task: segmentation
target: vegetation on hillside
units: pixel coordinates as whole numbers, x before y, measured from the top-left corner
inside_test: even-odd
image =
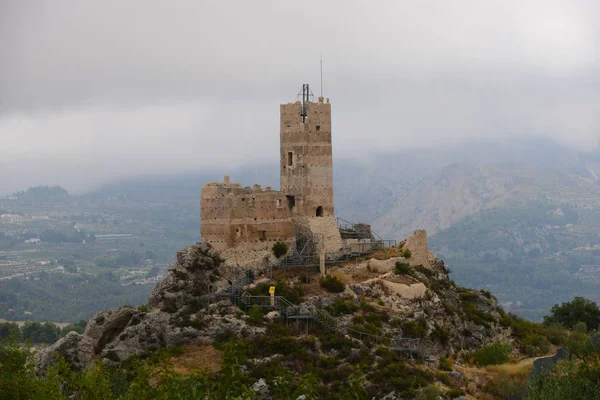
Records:
[[[597,285],[578,275],[582,267],[597,264],[598,250],[583,250],[596,235],[595,231],[599,215],[588,215],[567,205],[555,205],[540,201],[487,210],[466,218],[431,237],[431,248],[453,268],[453,279],[464,286],[489,289],[510,310],[528,319],[541,320],[555,302],[569,300],[573,293],[581,293],[595,301],[599,301]]]
[[[89,274],[61,274],[39,273],[36,280],[15,279],[0,281],[0,317],[10,320],[21,320],[25,317],[37,320],[41,319],[59,322],[66,321],[76,321],[90,318],[98,309],[107,309],[125,304],[137,305],[145,303],[153,284],[122,286],[113,272],[106,272],[96,276]],[[24,314],[26,312],[32,313],[30,317]]]

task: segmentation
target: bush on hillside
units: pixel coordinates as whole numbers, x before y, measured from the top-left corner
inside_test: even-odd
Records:
[[[394,271],[396,275],[406,275],[410,273],[410,268],[408,263],[403,263],[399,261],[396,261]]]
[[[440,370],[445,371],[452,371],[452,361],[447,358],[443,357],[440,358],[439,368]]]
[[[288,251],[288,246],[284,242],[278,241],[273,245],[272,249],[273,253],[277,259],[285,255]]]
[[[482,366],[507,363],[509,359],[509,355],[512,350],[512,346],[508,343],[496,342],[482,348],[478,350],[473,353],[473,361]]]
[[[336,277],[332,275],[328,275],[320,280],[320,284],[323,288],[332,293],[340,293],[344,291],[345,289],[345,284]]]
[[[263,316],[261,308],[257,305],[254,305],[249,309],[248,314],[248,323],[251,325],[255,326],[259,326],[263,324]]]
[[[550,348],[550,342],[545,336],[536,334],[530,334],[521,341],[521,345],[523,353],[529,356],[539,356],[547,354]]]

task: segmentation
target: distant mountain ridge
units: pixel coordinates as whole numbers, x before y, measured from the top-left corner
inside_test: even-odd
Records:
[[[425,229],[431,234],[447,228],[466,217],[477,213],[483,210],[509,206],[535,200],[543,200],[550,203],[563,204],[570,204],[576,207],[589,208],[600,207],[600,187],[591,179],[576,175],[525,164],[452,164],[425,178],[408,192],[386,213],[375,221],[373,225],[375,230],[387,237],[402,237],[416,229]]]

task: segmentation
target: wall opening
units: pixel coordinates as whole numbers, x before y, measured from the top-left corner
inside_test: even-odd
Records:
[[[281,207],[281,199],[277,199],[276,202],[277,207]]]
[[[259,240],[261,241],[265,241],[266,239],[266,231],[264,230],[260,230],[259,233]]]
[[[316,131],[319,132],[320,130],[320,125],[316,125]]]
[[[286,195],[286,196],[288,203],[288,207],[291,211],[295,206],[295,197],[290,195]]]
[[[293,164],[293,154],[292,152],[288,152],[287,155],[287,164],[288,166],[292,166]]]
[[[323,208],[322,206],[318,206],[316,210],[316,216],[318,217],[322,217],[323,215]]]

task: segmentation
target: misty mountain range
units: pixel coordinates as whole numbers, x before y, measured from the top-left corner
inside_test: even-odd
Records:
[[[336,215],[350,221],[372,223],[375,231],[385,238],[401,239],[415,229],[426,228],[432,237],[432,248],[450,266],[458,283],[490,289],[509,309],[536,319],[559,299],[569,299],[578,293],[598,300],[597,290],[600,282],[600,251],[600,219],[600,186],[596,182],[598,159],[595,151],[583,152],[543,139],[528,139],[519,141],[482,141],[457,144],[453,146],[421,148],[386,154],[365,154],[365,158],[334,160]],[[202,184],[230,175],[232,181],[248,185],[257,183],[278,188],[278,165],[257,164],[243,168],[224,169],[162,177],[145,177],[114,182],[77,197],[88,200],[118,197],[134,203],[164,203],[186,208],[194,223],[199,223],[199,193]],[[199,239],[199,225],[196,236],[189,238],[190,243]]]

